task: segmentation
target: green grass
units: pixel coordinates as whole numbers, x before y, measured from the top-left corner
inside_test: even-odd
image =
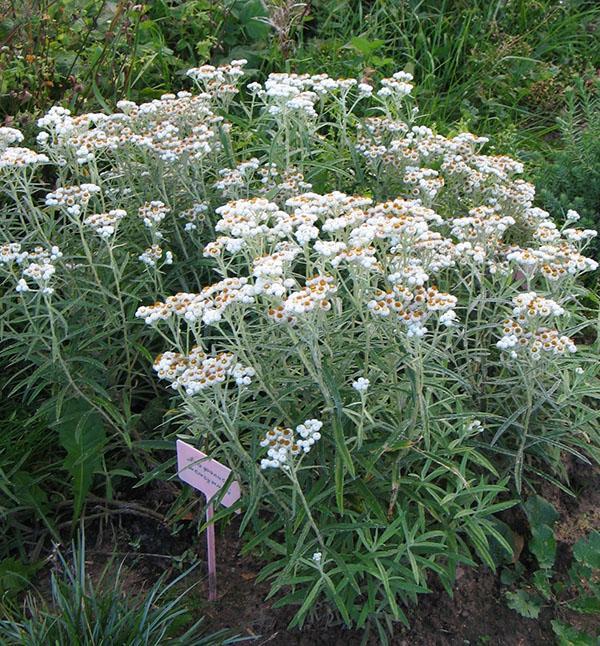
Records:
[[[517,0],[512,2],[472,0],[407,0],[400,2],[376,0],[372,2],[314,2],[314,36],[304,39],[290,64],[345,75],[354,75],[362,70],[386,74],[398,68],[406,68],[415,74],[418,101],[424,113],[441,125],[452,124],[461,121],[468,127],[487,133],[502,132],[512,124],[519,124],[518,142],[539,145],[535,140],[555,128],[555,117],[564,105],[563,90],[580,77],[593,77],[595,70],[594,61],[600,61],[600,47],[597,31],[600,27],[600,9],[595,2],[563,2]]]
[[[76,644],[80,646],[103,644],[116,644],[127,646],[157,645],[162,644],[208,646],[219,644],[232,644],[248,640],[235,637],[226,629],[206,635],[203,625],[204,618],[194,620],[186,601],[192,588],[182,589],[181,584],[190,571],[185,572],[168,583],[163,576],[147,590],[141,593],[129,588],[126,583],[122,566],[116,567],[110,562],[97,577],[92,577],[88,571],[83,531],[77,545],[71,545],[72,556],[69,560],[58,551],[54,556],[55,561],[50,577],[50,595],[29,595],[23,605],[0,603],[0,642],[4,645],[44,646],[48,644]]]

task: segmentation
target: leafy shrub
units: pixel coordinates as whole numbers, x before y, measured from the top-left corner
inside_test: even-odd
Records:
[[[216,3],[205,0],[188,0],[173,2],[159,0],[148,3],[139,3],[129,0],[106,2],[99,0],[19,0],[0,3],[0,67],[2,74],[0,85],[0,115],[24,121],[60,100],[72,108],[112,106],[123,97],[141,100],[153,98],[170,89],[190,66],[210,60],[214,49],[220,56],[224,49],[231,50],[242,41],[259,48],[268,35],[269,27],[258,19],[266,13],[259,0],[235,0],[225,3]]]
[[[186,572],[167,584],[163,576],[146,593],[134,594],[125,588],[121,567],[115,571],[110,563],[95,581],[87,573],[85,545],[82,539],[77,550],[74,545],[72,564],[60,552],[56,552],[56,564],[50,576],[51,604],[29,595],[19,615],[14,609],[4,607],[0,627],[0,638],[5,646],[23,644],[42,646],[49,644],[119,644],[131,646],[168,644],[195,645],[233,644],[241,641],[231,636],[226,629],[210,635],[203,634],[203,618],[193,623],[184,601],[191,589],[179,590],[179,585],[190,572]]]
[[[564,450],[586,459],[597,456],[598,440],[594,411],[585,397],[597,392],[593,316],[579,275],[598,266],[581,252],[596,232],[573,228],[576,212],[559,228],[545,211],[532,206],[535,188],[517,177],[523,165],[509,158],[482,154],[487,140],[465,132],[444,137],[422,124],[411,97],[412,75],[402,71],[374,85],[320,76],[273,74],[263,86],[252,82],[240,101],[236,97],[244,60],[226,66],[194,68],[188,72],[202,93],[170,95],[143,105],[122,101],[118,113],[74,116],[56,107],[39,121],[41,153],[18,147],[20,133],[5,128],[2,167],[10,238],[2,249],[9,323],[5,354],[20,359],[30,375],[14,382],[37,396],[43,393],[59,419],[64,400],[76,400],[101,417],[111,441],[141,447],[138,411],[151,384],[144,362],[149,353],[163,346],[153,368],[175,389],[184,435],[231,466],[244,488],[242,531],[248,532],[248,549],[259,548],[272,560],[261,575],[272,581],[272,594],[286,590],[279,602],[299,605],[293,624],[301,624],[321,601],[331,604],[348,625],[376,625],[382,639],[394,620],[407,621],[402,606],[428,590],[434,574],[450,592],[457,564],[482,561],[494,568],[494,550],[511,551],[493,516],[511,505],[510,477],[519,493],[534,475],[560,479]],[[197,292],[213,270],[219,280]],[[51,191],[39,183],[43,177],[56,179]],[[134,319],[134,312],[153,328],[148,331]]]

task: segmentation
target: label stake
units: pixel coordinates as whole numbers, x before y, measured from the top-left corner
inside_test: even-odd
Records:
[[[217,600],[216,549],[215,529],[213,520],[214,516],[214,507],[212,501],[215,495],[221,491],[231,474],[232,470],[181,440],[177,440],[177,451],[178,473],[180,479],[203,493],[206,498],[206,516],[207,526],[206,530],[209,600],[213,601]],[[239,483],[234,481],[222,496],[220,501],[223,506],[230,507],[241,497]]]

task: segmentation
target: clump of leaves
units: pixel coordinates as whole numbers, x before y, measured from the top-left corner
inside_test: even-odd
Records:
[[[555,525],[561,516],[552,504],[539,496],[535,495],[528,498],[524,505],[531,533],[527,547],[538,567],[529,577],[526,573],[525,566],[520,562],[502,571],[501,581],[512,588],[504,593],[508,606],[526,618],[537,619],[544,607],[553,607],[560,618],[552,619],[551,624],[560,646],[572,645],[591,646],[597,643],[595,638],[564,620],[563,615],[597,615],[600,611],[600,532],[594,531],[576,541],[572,551],[573,560],[566,573],[558,571]]]

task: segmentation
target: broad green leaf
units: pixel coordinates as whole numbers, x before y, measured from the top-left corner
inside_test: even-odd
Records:
[[[62,466],[67,470],[71,478],[74,499],[73,520],[77,519],[81,512],[87,495],[92,484],[94,473],[101,465],[101,460],[107,438],[102,419],[97,411],[92,408],[87,402],[79,399],[71,399],[64,404],[60,417],[54,425],[58,432],[60,445],[65,449],[67,454]]]
[[[541,525],[532,528],[532,537],[528,545],[530,550],[536,558],[541,568],[547,569],[552,567],[554,563],[556,555],[556,541],[552,529],[546,525]]]
[[[567,604],[569,608],[579,613],[596,615],[600,617],[600,598],[597,596],[583,596],[575,599]]]
[[[373,39],[371,40],[363,36],[354,36],[345,47],[354,49],[366,58],[374,52],[382,47],[385,43],[385,41],[381,39]]]
[[[600,569],[600,532],[594,530],[587,538],[585,537],[581,538],[573,547],[573,555],[578,561],[594,569]]]
[[[553,506],[553,505],[538,495],[530,496],[524,504],[524,508],[528,518],[531,527],[533,528],[539,525],[546,525],[550,527],[559,519],[560,515]]]
[[[542,601],[539,597],[530,595],[530,594],[523,590],[518,590],[514,592],[506,592],[507,603],[508,607],[516,611],[523,617],[537,619],[542,607]]]
[[[552,620],[551,622],[552,628],[557,638],[558,646],[597,646],[597,640],[589,635],[557,620]]]
[[[537,570],[533,575],[533,582],[536,588],[540,593],[546,600],[550,600],[552,594],[550,581],[551,573],[547,570]]]

